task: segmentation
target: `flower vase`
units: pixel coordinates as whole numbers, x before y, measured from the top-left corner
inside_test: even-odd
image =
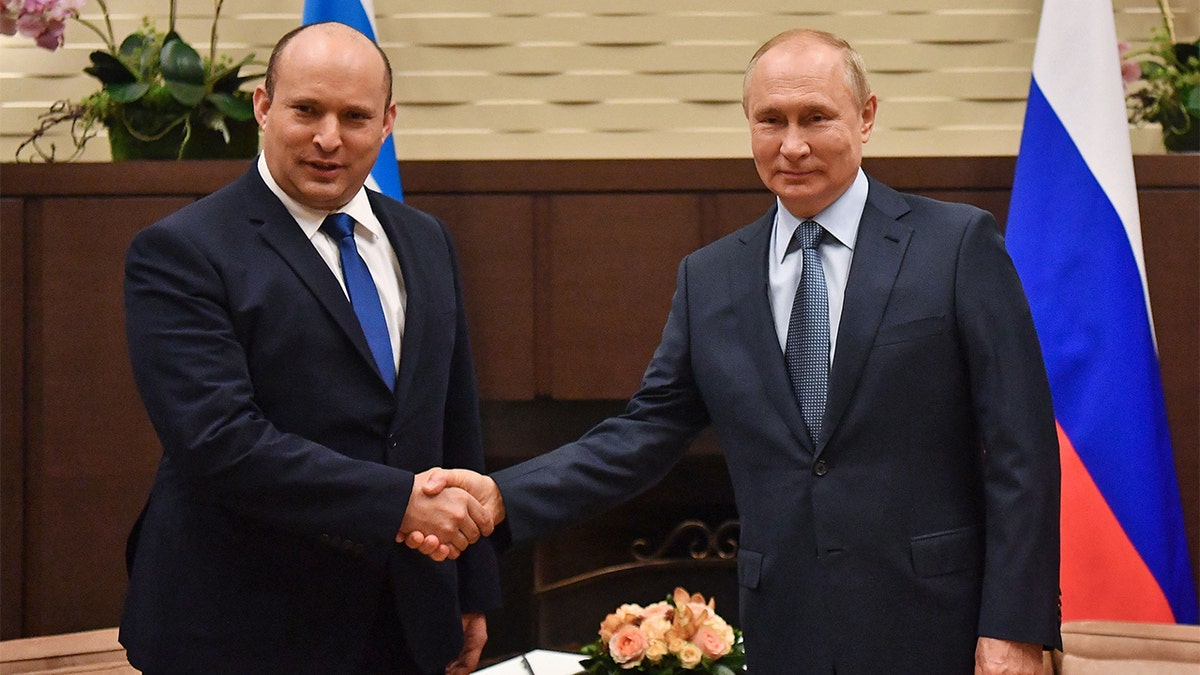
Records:
[[[258,150],[258,126],[255,119],[243,121],[227,120],[230,139],[227,144],[221,133],[196,123],[191,124],[191,135],[184,144],[185,130],[183,125],[178,125],[160,137],[149,141],[137,138],[121,122],[107,126],[113,161],[196,159],[241,159],[254,157]]]

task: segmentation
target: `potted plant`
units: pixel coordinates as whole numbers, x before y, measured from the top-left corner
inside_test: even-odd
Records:
[[[18,160],[27,149],[46,161],[55,161],[54,146],[43,148],[39,142],[49,129],[68,122],[76,152],[67,159],[77,158],[87,141],[97,134],[97,123],[108,130],[113,160],[253,157],[258,147],[258,128],[254,118],[251,93],[240,88],[245,82],[262,75],[241,76],[240,69],[253,61],[253,54],[235,62],[217,53],[217,25],[224,0],[215,0],[208,56],[203,57],[175,31],[176,0],[170,0],[169,27],[164,35],[148,20],[119,43],[115,41],[106,0],[97,0],[103,17],[103,29],[77,14],[83,0],[42,0],[34,5],[16,0],[1,0],[5,32],[12,34],[14,29],[37,39],[40,46],[52,49],[62,44],[62,23],[71,17],[100,36],[107,48],[92,52],[85,72],[100,81],[102,87],[78,102],[60,101],[41,117],[41,124],[17,150]]]
[[[1163,19],[1162,24],[1153,31],[1149,44],[1145,48],[1128,52],[1123,56],[1123,70],[1127,88],[1127,108],[1130,122],[1141,124],[1149,122],[1161,124],[1164,147],[1171,152],[1200,152],[1200,40],[1184,42],[1177,41],[1172,13],[1167,0],[1158,0]]]

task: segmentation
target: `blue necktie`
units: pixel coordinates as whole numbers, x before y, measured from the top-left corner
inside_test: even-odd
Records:
[[[349,297],[381,375],[390,389],[394,387],[396,372],[391,341],[377,288],[368,268],[358,252],[353,234],[355,220],[347,213],[335,213],[325,218],[320,229],[334,239],[338,246],[344,279]]]
[[[816,221],[801,222],[788,246],[788,252],[802,249],[802,270],[790,317],[785,352],[786,363],[794,394],[800,406],[803,419],[815,445],[818,441],[827,400],[830,345],[828,294],[818,247],[826,232]]]

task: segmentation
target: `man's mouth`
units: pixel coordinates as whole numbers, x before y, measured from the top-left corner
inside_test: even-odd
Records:
[[[315,160],[310,160],[306,164],[319,173],[326,174],[334,173],[342,168],[341,164],[334,162]]]

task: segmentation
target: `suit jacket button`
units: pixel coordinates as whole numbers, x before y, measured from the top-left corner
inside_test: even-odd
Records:
[[[819,460],[814,463],[813,470],[814,474],[819,477],[826,475],[828,471],[827,463],[823,460]]]

